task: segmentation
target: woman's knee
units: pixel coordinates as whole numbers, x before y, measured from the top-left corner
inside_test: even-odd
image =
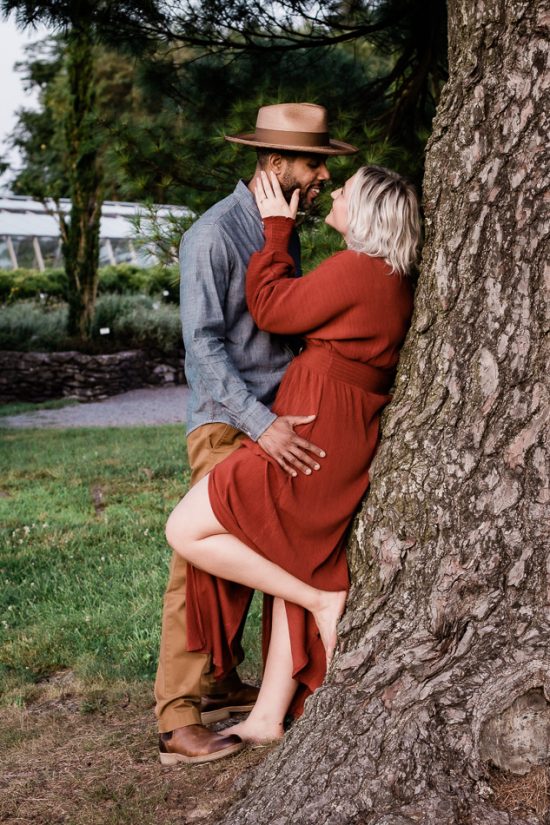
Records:
[[[170,515],[166,524],[165,533],[167,541],[174,551],[186,558],[185,548],[194,540],[193,521],[186,501],[187,496],[179,502]]]
[[[168,518],[165,530],[167,540],[170,546],[185,559],[192,562],[197,542],[213,533],[218,532],[215,528],[216,522],[213,518],[208,496],[207,483],[206,477],[196,484],[179,503]]]

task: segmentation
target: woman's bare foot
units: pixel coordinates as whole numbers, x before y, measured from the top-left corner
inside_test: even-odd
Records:
[[[235,734],[240,737],[243,742],[253,745],[258,745],[269,744],[283,738],[284,734],[284,729],[282,723],[271,722],[259,720],[258,722],[250,721],[250,717],[244,721],[226,729],[228,734]]]
[[[347,591],[320,591],[321,596],[319,608],[312,612],[325,648],[328,669],[333,656],[337,640],[337,624],[344,611],[347,597]]]

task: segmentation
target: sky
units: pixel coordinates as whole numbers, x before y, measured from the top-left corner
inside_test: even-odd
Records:
[[[26,45],[44,37],[46,30],[42,28],[37,30],[23,32],[16,27],[12,14],[7,21],[0,18],[0,157],[6,158],[8,154],[5,142],[8,135],[15,125],[15,112],[19,107],[32,108],[36,100],[35,96],[25,92],[20,75],[14,71],[14,64],[25,57],[24,49]],[[0,188],[5,188],[9,179],[9,171],[0,180]],[[18,163],[18,156],[11,153],[8,158],[12,165]]]

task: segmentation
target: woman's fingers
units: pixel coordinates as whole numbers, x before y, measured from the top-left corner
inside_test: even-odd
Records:
[[[299,190],[295,190],[292,195],[290,202],[287,202],[278,179],[276,175],[272,172],[268,175],[265,171],[261,170],[258,176],[255,188],[255,195],[257,204],[262,217],[279,216],[288,217],[294,219],[297,213],[299,198]]]
[[[274,172],[270,172],[268,177],[267,172],[263,171],[261,173],[263,184],[267,197],[271,199],[276,203],[282,206],[286,206],[287,202],[285,198],[277,176]]]
[[[291,217],[295,219],[297,214],[299,203],[300,191],[298,187],[294,191],[291,198],[290,205]]]
[[[277,177],[273,171],[270,172],[271,185],[274,195],[282,197],[284,200],[284,197],[279,181]]]
[[[271,185],[274,197],[282,204],[287,202],[278,179],[274,172],[270,172]],[[295,218],[298,210],[300,193],[300,189],[296,188],[293,192],[289,203],[290,215],[291,217]]]
[[[262,180],[261,176],[257,180],[255,189],[256,191],[256,199],[258,203],[262,202],[266,198],[266,194],[263,180]]]
[[[282,198],[282,192],[276,176],[272,171],[269,177],[266,172],[262,170],[261,174],[262,184],[266,194],[266,198],[278,201],[280,195]]]

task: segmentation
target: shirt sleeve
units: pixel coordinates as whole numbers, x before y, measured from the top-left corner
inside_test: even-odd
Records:
[[[333,255],[304,277],[296,279],[292,277],[294,269],[293,261],[287,251],[289,238],[295,222],[291,219],[284,217],[273,217],[264,219],[265,247],[252,255],[247,270],[246,293],[249,310],[258,327],[263,330],[283,335],[309,332],[336,318],[353,304],[353,297],[348,289],[342,289],[338,272],[341,267]]]
[[[226,327],[224,316],[224,305],[230,282],[232,263],[227,241],[214,224],[198,228],[189,238],[184,237],[180,250],[180,268],[181,274],[180,303],[184,345],[208,391],[210,397],[226,408],[236,427],[256,441],[277,417],[250,392],[227,352],[225,346]]]

